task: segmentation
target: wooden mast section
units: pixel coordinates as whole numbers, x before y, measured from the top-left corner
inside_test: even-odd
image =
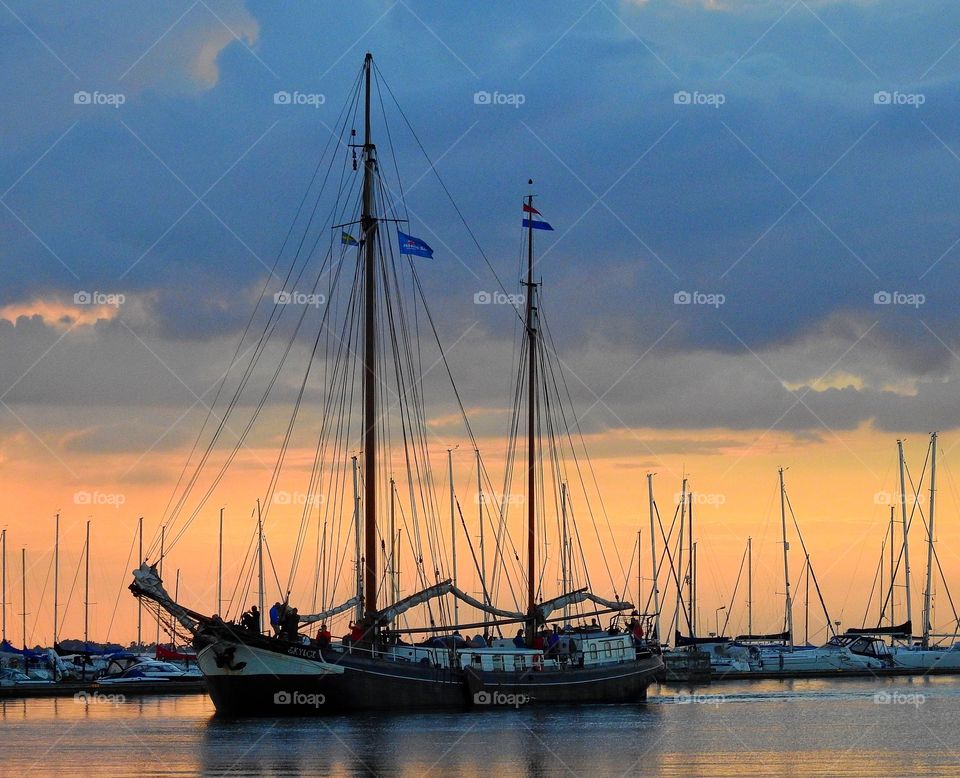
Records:
[[[362,197],[361,229],[363,238],[364,284],[364,370],[363,374],[364,432],[364,566],[363,604],[365,616],[372,617],[377,611],[377,527],[376,523],[377,451],[377,382],[376,349],[377,239],[378,221],[375,214],[375,191],[376,159],[371,130],[371,94],[372,56],[368,51],[364,60],[365,94],[365,116],[363,152],[364,171]]]
[[[527,500],[528,535],[527,544],[528,611],[527,640],[531,645],[536,629],[536,471],[537,453],[536,436],[537,398],[536,386],[537,374],[536,367],[537,345],[537,309],[535,299],[536,284],[533,279],[534,249],[533,226],[533,195],[529,194],[525,201],[530,210],[527,214],[528,239],[527,266],[527,293],[525,322],[528,341],[528,469]]]

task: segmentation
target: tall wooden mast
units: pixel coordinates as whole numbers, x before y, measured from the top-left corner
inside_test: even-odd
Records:
[[[377,384],[376,353],[377,343],[376,320],[377,266],[377,219],[375,213],[375,182],[376,168],[375,147],[372,142],[371,125],[371,96],[372,54],[367,52],[364,63],[365,91],[365,119],[363,153],[364,170],[362,200],[361,228],[363,236],[364,284],[364,377],[363,384],[364,406],[364,523],[365,539],[364,570],[364,612],[367,617],[377,612],[377,529],[376,525],[377,449]]]
[[[537,451],[536,442],[537,393],[536,389],[537,325],[536,321],[537,309],[535,299],[536,285],[533,280],[534,246],[532,212],[527,212],[528,238],[528,261],[526,313],[526,325],[528,344],[528,470],[527,500],[528,535],[527,544],[528,552],[527,567],[528,589],[528,641],[532,641],[536,625],[535,611],[536,605],[536,470]],[[533,209],[533,195],[529,194],[526,199],[529,209]]]

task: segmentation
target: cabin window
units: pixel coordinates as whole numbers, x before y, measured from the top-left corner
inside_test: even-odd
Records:
[[[476,667],[481,667],[482,663],[481,656],[478,654],[473,654],[471,660],[472,665]]]
[[[514,671],[521,671],[525,669],[525,663],[523,655],[514,655]]]
[[[502,671],[504,670],[504,659],[503,655],[493,655],[493,668],[496,672],[497,670]]]
[[[606,657],[611,658],[613,654],[612,644],[609,642],[604,645],[605,653]]]
[[[596,645],[591,645],[590,650],[590,657],[592,661],[598,661],[598,653]]]

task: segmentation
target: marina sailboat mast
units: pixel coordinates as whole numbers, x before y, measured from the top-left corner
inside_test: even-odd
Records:
[[[785,505],[786,497],[784,481],[784,469],[780,467],[779,472],[780,506],[782,531],[783,558],[785,593],[786,630],[788,638],[788,645],[792,649],[794,645],[793,618],[793,606],[790,589],[789,564],[789,545],[786,532]]]
[[[55,517],[55,536],[53,570],[53,645],[56,646],[58,642],[58,611],[59,605],[58,601],[59,583],[59,549],[60,527],[60,516],[58,512]]]
[[[363,278],[364,338],[363,401],[364,449],[364,558],[363,606],[365,616],[373,620],[377,612],[377,505],[376,498],[377,476],[377,373],[376,365],[377,349],[376,315],[377,243],[378,221],[375,212],[376,149],[372,141],[371,124],[371,100],[372,54],[367,52],[364,62],[364,107],[363,178],[361,228],[363,239],[362,251],[364,267]]]
[[[906,609],[906,621],[912,624],[911,590],[910,574],[911,570],[910,565],[908,536],[909,524],[907,513],[907,505],[905,489],[905,465],[902,439],[897,439],[900,492],[899,497],[901,508],[904,573],[905,599]]]
[[[933,582],[932,571],[934,560],[934,519],[936,484],[936,452],[938,435],[935,431],[931,434],[930,447],[930,462],[931,462],[929,495],[929,510],[927,536],[927,560],[926,583],[924,595],[922,647],[925,651],[929,648],[932,628],[931,620],[932,600],[932,586]]]
[[[658,570],[656,547],[655,520],[655,506],[653,488],[653,473],[647,473],[649,522],[650,526],[651,570],[652,590],[654,613],[654,644],[659,647],[661,638],[660,615],[660,602],[658,584]]]
[[[7,530],[3,529],[0,533],[0,546],[3,546],[0,550],[0,567],[2,567],[2,635],[0,639],[5,642],[7,637],[6,633],[7,629],[7,624],[6,620],[7,612],[7,549],[6,536]]]

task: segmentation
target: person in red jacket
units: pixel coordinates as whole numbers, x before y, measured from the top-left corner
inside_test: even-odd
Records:
[[[318,647],[325,648],[329,646],[332,640],[332,636],[325,623],[322,623],[317,633],[316,640]]]

